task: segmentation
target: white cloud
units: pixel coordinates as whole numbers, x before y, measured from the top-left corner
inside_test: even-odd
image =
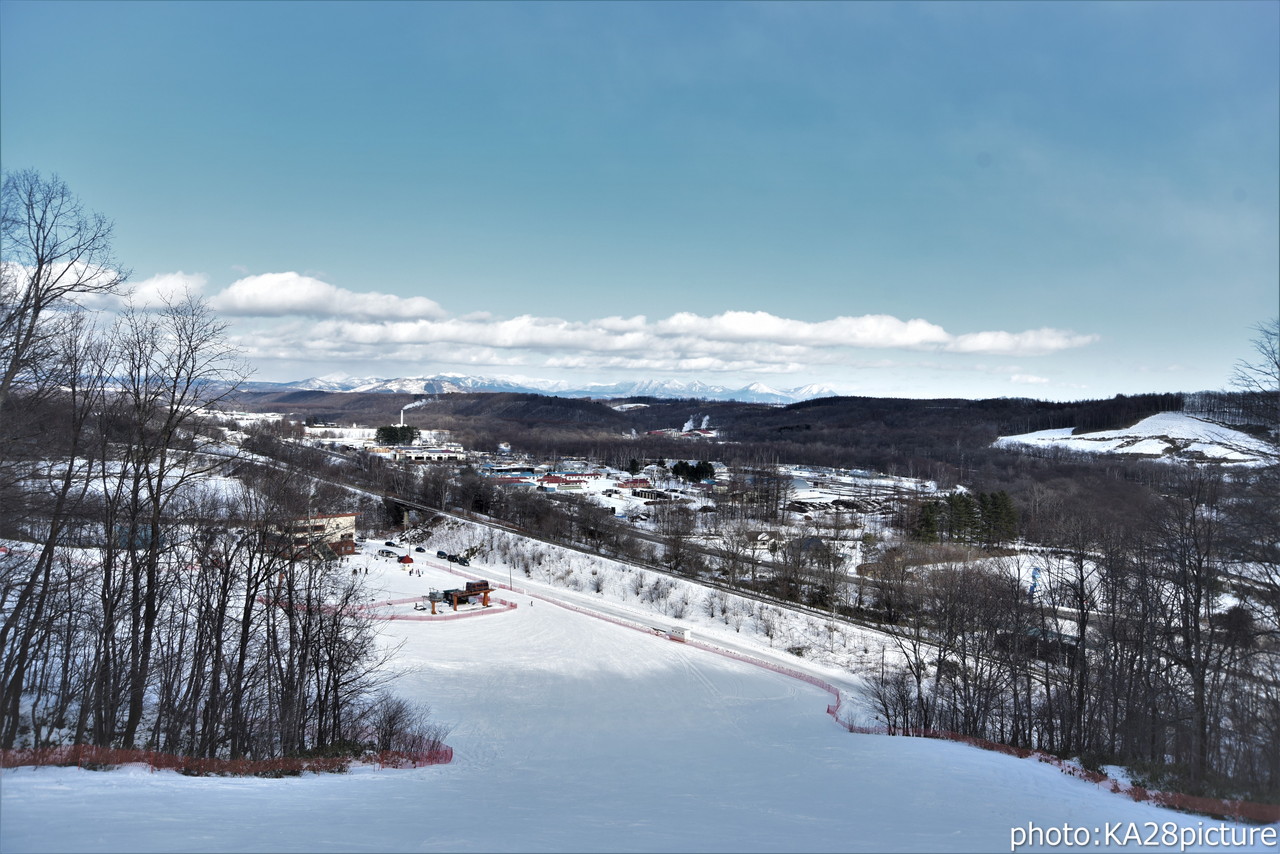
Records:
[[[1042,355],[1066,349],[1081,347],[1099,340],[1097,335],[1080,335],[1066,331],[1047,328],[1019,333],[999,332],[982,332],[959,335],[947,341],[944,347],[947,351],[959,353],[975,353],[995,355]]]
[[[268,317],[281,316],[383,318],[440,318],[445,314],[437,302],[424,297],[403,297],[375,292],[358,293],[334,286],[321,280],[294,272],[247,275],[210,299],[210,303],[216,310],[230,315]]]
[[[994,331],[955,334],[930,321],[882,315],[843,316],[817,321],[781,317],[762,311],[727,310],[710,317],[683,311],[662,319],[615,315],[580,321],[526,314],[503,318],[483,311],[450,317],[433,299],[347,291],[310,276],[292,272],[255,275],[240,279],[210,300],[216,310],[248,319],[238,340],[251,358],[305,358],[319,362],[394,361],[403,365],[483,365],[534,370],[796,374],[817,368],[848,373],[894,364],[869,360],[867,350],[894,350],[931,354],[942,370],[984,371],[989,369],[966,361],[967,356],[1037,356],[1088,345],[1098,337],[1049,328],[1018,332]],[[1020,368],[1004,368],[1017,382],[1042,382]],[[387,373],[401,373],[413,367],[396,367]]]
[[[827,321],[812,322],[783,318],[764,312],[729,311],[707,318],[689,313],[679,313],[654,325],[656,334],[677,335],[694,335],[722,341],[768,341],[780,343],[790,342],[818,346],[848,346],[870,348],[895,347],[912,348],[944,343],[950,338],[942,327],[917,319],[906,321],[887,315],[869,315],[858,317],[838,317]]]
[[[188,293],[194,296],[201,296],[207,283],[207,277],[202,274],[188,274],[181,271],[174,273],[157,274],[134,285],[129,299],[136,307],[146,309],[156,308],[181,299]]]
[[[816,322],[782,318],[762,312],[728,312],[708,318],[684,312],[652,323],[641,317],[625,319],[614,317],[581,322],[524,315],[506,319],[468,318],[392,320],[329,321],[325,330],[356,342],[434,343],[451,342],[462,344],[482,341],[489,347],[554,351],[671,353],[710,355],[762,351],[795,359],[829,351],[869,349],[940,350],[953,353],[1034,356],[1087,345],[1097,338],[1049,328],[1024,332],[982,332],[954,336],[935,324],[920,320],[903,321],[889,316],[842,317]]]

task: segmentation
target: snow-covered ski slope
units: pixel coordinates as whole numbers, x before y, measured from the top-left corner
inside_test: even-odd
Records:
[[[1251,465],[1267,459],[1267,446],[1262,442],[1237,430],[1181,412],[1164,412],[1143,419],[1132,427],[1073,435],[1071,428],[1051,429],[1025,434],[998,438],[994,445],[1003,447],[1028,446],[1043,448],[1053,447],[1080,452],[1140,456],[1166,460],[1203,461]]]
[[[1185,828],[1212,821],[1130,801],[1042,764],[941,741],[849,734],[827,716],[828,692],[793,678],[558,606],[560,596],[579,606],[597,594],[565,591],[513,574],[524,594],[497,593],[519,607],[446,621],[394,620],[384,623],[387,644],[402,644],[395,659],[401,695],[431,703],[435,719],[452,725],[453,764],[412,770],[371,770],[279,780],[189,777],[134,768],[108,773],[52,768],[0,772],[0,851],[37,851],[1007,851],[1013,827],[1063,825],[1103,828],[1104,823],[1174,822]],[[358,555],[380,603],[461,584],[432,558],[414,552],[419,578],[388,559]],[[679,622],[614,599],[610,610],[662,628]],[[507,568],[475,561],[470,569],[498,581]],[[424,616],[405,603],[378,611],[409,618]]]

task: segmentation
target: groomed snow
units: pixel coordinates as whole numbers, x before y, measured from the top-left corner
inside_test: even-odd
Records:
[[[554,598],[591,599],[520,578],[513,577],[526,594],[498,593],[518,608],[450,621],[386,621],[386,643],[404,643],[396,658],[401,694],[432,704],[436,720],[452,725],[453,764],[413,770],[371,770],[279,780],[196,778],[136,768],[107,773],[55,768],[7,770],[0,774],[0,851],[31,851],[1009,851],[1011,827],[1063,825],[1099,827],[1105,822],[1213,823],[1125,799],[1041,764],[940,741],[849,734],[825,714],[828,693],[791,677],[559,607]],[[413,553],[420,578],[394,562],[365,553],[351,560],[365,567],[378,601],[393,601],[461,582],[422,553]],[[494,579],[507,568],[482,564],[471,568]],[[679,623],[664,615],[639,616],[660,627]],[[381,612],[417,616],[409,605],[398,605]]]

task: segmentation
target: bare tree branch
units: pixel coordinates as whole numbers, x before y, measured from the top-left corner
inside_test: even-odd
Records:
[[[60,311],[76,308],[78,299],[92,294],[119,294],[128,274],[114,259],[111,247],[113,224],[101,214],[85,210],[81,202],[57,176],[44,177],[34,170],[24,170],[4,175],[0,221],[0,413],[5,409],[12,390],[36,371],[58,335]]]

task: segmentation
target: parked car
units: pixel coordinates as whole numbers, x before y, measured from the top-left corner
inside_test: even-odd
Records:
[[[386,548],[382,548],[377,551],[378,556],[392,558],[399,557],[396,553]]]
[[[425,553],[426,549],[422,546],[417,546],[414,551],[421,553]]]
[[[392,547],[398,547],[397,543],[393,541],[385,541],[384,545]]]
[[[436,553],[436,557],[440,559],[446,559],[449,557],[447,552],[439,549]]]
[[[469,561],[466,557],[458,556],[457,559],[457,563],[461,566],[469,566]]]
[[[446,559],[450,562],[458,563],[459,557],[455,554],[447,554]]]

